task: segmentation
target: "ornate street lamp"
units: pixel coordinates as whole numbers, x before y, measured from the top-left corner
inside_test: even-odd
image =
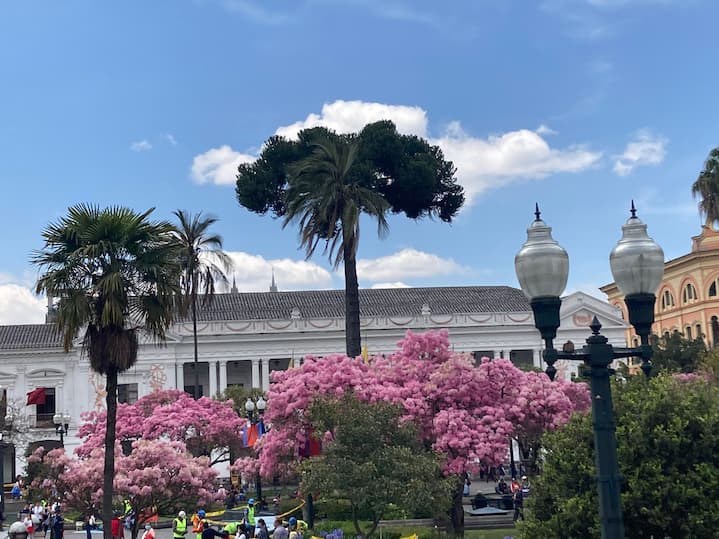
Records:
[[[69,425],[71,418],[68,412],[62,413],[58,412],[53,415],[53,422],[56,427],[56,432],[60,438],[60,443],[64,448],[64,436],[67,435],[69,429]]]
[[[2,430],[0,430],[0,515],[5,516],[5,491],[4,487],[5,481],[5,450],[8,446],[4,439],[6,433],[9,434],[12,430],[14,418],[12,414],[9,410],[4,419],[4,424]],[[0,386],[0,392],[2,389]]]
[[[250,425],[253,425],[262,422],[262,417],[266,409],[266,400],[260,395],[255,403],[249,396],[244,405]],[[260,473],[258,472],[255,478],[256,492],[256,498],[258,507],[262,508],[262,486]]]
[[[613,276],[620,290],[624,294],[630,320],[641,340],[641,346],[633,348],[614,348],[600,332],[601,325],[595,316],[590,325],[592,332],[582,350],[574,351],[571,346],[559,353],[552,344],[559,326],[560,297],[566,285],[569,266],[567,252],[551,237],[551,228],[541,220],[538,206],[535,207],[535,220],[527,230],[527,240],[515,257],[515,269],[521,288],[529,299],[534,314],[535,324],[545,342],[544,359],[548,366],[546,372],[552,380],[557,372],[554,364],[558,359],[582,360],[589,368],[599,500],[601,535],[602,539],[624,539],[624,529],[620,495],[621,478],[618,467],[614,415],[609,378],[614,372],[609,366],[615,358],[639,357],[643,360],[642,369],[647,376],[651,369],[652,348],[649,344],[649,336],[654,319],[655,292],[662,280],[664,265],[663,250],[647,235],[646,226],[638,218],[632,201],[631,216],[622,228],[623,236],[610,255],[610,264]]]

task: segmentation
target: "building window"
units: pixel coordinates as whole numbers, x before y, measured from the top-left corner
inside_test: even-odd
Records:
[[[692,330],[691,326],[686,326],[685,331],[685,337],[690,340],[692,340],[693,339],[692,334]]]
[[[195,388],[194,384],[192,385],[185,385],[183,389],[184,391],[185,392],[191,395],[194,395],[194,388]],[[198,392],[200,397],[204,396],[203,388],[202,384],[198,385]]]
[[[711,324],[712,340],[711,347],[716,348],[719,343],[719,321],[717,316],[711,316]]]
[[[664,290],[661,297],[661,310],[667,310],[675,306],[675,301],[672,294],[669,290]]]
[[[696,337],[698,338],[702,338],[703,336],[701,328],[701,324],[696,324],[695,328],[696,332]]]
[[[492,360],[494,357],[494,350],[486,350],[484,351],[473,351],[472,354],[474,361],[475,366],[481,365],[481,360],[484,356]]]
[[[55,388],[45,388],[45,404],[36,404],[36,427],[54,427],[53,417],[56,412],[56,399]]]
[[[117,400],[119,403],[132,404],[138,400],[138,384],[133,383],[131,384],[118,384]]]
[[[683,303],[692,303],[698,299],[697,293],[696,289],[692,283],[688,283],[683,287],[682,297]]]
[[[510,350],[510,361],[517,367],[524,370],[528,370],[534,367],[533,351],[529,349],[524,350]]]
[[[716,297],[717,295],[717,282],[715,281],[709,286],[708,295],[710,297]]]

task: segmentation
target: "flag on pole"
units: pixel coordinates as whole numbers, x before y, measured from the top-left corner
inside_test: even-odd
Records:
[[[27,393],[27,400],[26,405],[30,405],[35,404],[44,405],[46,401],[46,393],[45,388],[36,388],[36,389]]]

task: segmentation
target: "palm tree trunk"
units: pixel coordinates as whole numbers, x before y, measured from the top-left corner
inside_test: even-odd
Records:
[[[113,517],[113,488],[115,461],[115,455],[114,451],[116,438],[117,396],[117,372],[113,367],[109,367],[106,377],[106,409],[107,407],[104,464],[102,508],[103,532],[104,539],[112,539],[112,532],[110,524]]]
[[[348,356],[353,358],[359,356],[361,352],[360,321],[360,312],[358,282],[356,268],[356,259],[351,242],[345,241],[343,247],[345,282],[345,320],[346,342],[346,352]]]
[[[193,338],[194,348],[194,396],[195,400],[199,399],[199,377],[198,354],[197,318],[197,310],[196,305],[197,299],[195,293],[191,295],[192,306]]]

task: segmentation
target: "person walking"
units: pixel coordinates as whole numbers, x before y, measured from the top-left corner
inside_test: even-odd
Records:
[[[204,520],[206,516],[206,512],[204,509],[200,509],[192,518],[192,530],[196,535],[196,539],[201,539],[203,530],[206,525],[206,521]]]
[[[64,520],[62,516],[60,507],[58,506],[55,510],[54,514],[51,520],[51,539],[63,539],[64,533]]]
[[[521,487],[515,491],[513,495],[514,509],[513,522],[515,522],[520,518],[524,521],[523,508],[523,502],[524,496]]]
[[[272,535],[272,539],[289,539],[289,534],[288,530],[284,527],[280,518],[276,518],[274,522],[274,530]]]
[[[145,530],[143,534],[141,539],[155,539],[155,533],[153,528],[151,524],[147,523],[145,526]]]
[[[268,532],[265,520],[260,517],[257,521],[257,526],[255,530],[255,539],[269,539],[269,532]]]
[[[113,518],[111,522],[111,532],[113,539],[124,539],[124,530],[123,523],[120,517],[119,511],[115,511]]]
[[[187,523],[186,514],[184,510],[180,510],[178,516],[173,520],[172,529],[173,539],[185,539],[185,535],[187,534]]]
[[[254,532],[256,523],[255,512],[255,499],[250,497],[245,513],[245,520],[247,527],[248,537],[254,537]]]

